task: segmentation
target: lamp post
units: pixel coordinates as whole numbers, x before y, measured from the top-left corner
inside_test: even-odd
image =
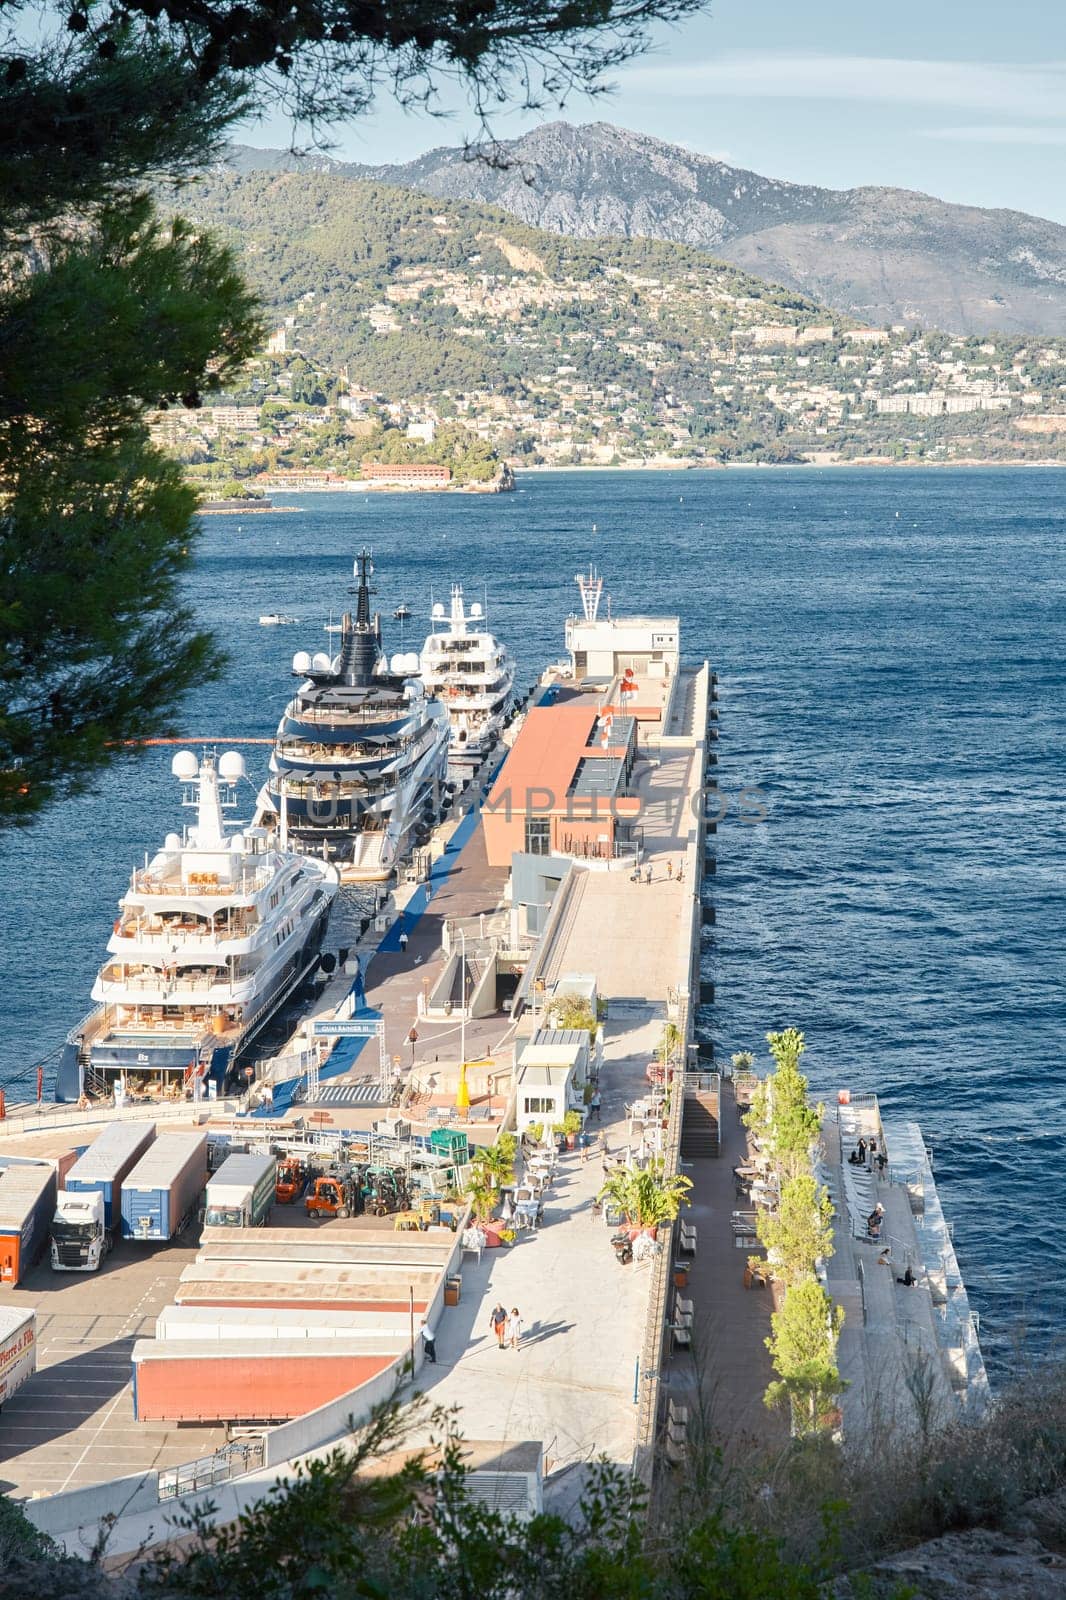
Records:
[[[459,928],[460,946],[460,960],[462,979],[461,1008],[461,1063],[465,1065],[466,1057],[465,1041],[466,1027],[466,980],[467,979],[465,929]]]

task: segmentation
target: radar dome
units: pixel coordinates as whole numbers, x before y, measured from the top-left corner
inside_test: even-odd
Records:
[[[180,837],[177,833],[171,832],[166,835],[163,848],[167,851],[178,851],[181,847],[181,841]]]
[[[228,750],[223,753],[219,762],[219,775],[224,781],[234,782],[246,775],[245,761],[242,754],[234,750]]]
[[[292,669],[295,674],[306,674],[311,670],[312,658],[310,654],[306,651],[300,651],[293,656],[292,663]]]
[[[470,606],[469,615],[474,619],[478,619],[482,617],[483,611],[481,604],[476,602]]]
[[[338,654],[332,658],[331,665],[331,672],[335,674],[339,674],[341,661],[340,655]]]
[[[404,655],[404,665],[402,670],[408,673],[418,673],[420,668],[420,657],[418,652],[409,652]]]
[[[196,755],[191,751],[179,751],[172,759],[172,775],[184,781],[190,781],[196,777],[199,769],[199,765]]]
[[[230,851],[234,853],[243,853],[246,848],[245,836],[241,833],[237,833],[231,838],[229,846]]]
[[[432,617],[435,619],[443,619],[445,615],[445,606],[440,602],[436,602],[432,608]]]
[[[407,658],[405,654],[401,653],[396,653],[391,657],[390,666],[390,670],[395,674],[402,674],[406,669],[405,664]]]
[[[330,657],[324,652],[316,652],[313,657],[311,663],[311,670],[317,674],[324,674],[330,672]]]

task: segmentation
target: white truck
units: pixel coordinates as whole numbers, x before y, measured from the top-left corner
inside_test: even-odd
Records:
[[[36,1311],[32,1309],[7,1305],[0,1307],[0,1408],[36,1370]]]
[[[51,1228],[50,1259],[52,1270],[86,1272],[97,1271],[111,1243],[106,1226],[104,1194],[98,1189],[80,1192],[62,1190],[57,1194],[56,1209]]]

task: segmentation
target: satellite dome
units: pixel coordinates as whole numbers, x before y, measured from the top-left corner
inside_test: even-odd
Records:
[[[339,674],[341,658],[339,654],[332,658],[330,671],[335,674]]]
[[[474,619],[478,619],[482,617],[483,611],[481,604],[475,601],[470,607],[469,612],[470,617]]]
[[[218,769],[220,778],[228,782],[234,782],[246,775],[245,761],[242,754],[234,750],[224,751],[220,759]]]
[[[295,674],[306,674],[311,670],[312,658],[309,652],[305,651],[300,651],[293,656],[292,663],[292,669]]]
[[[403,656],[404,665],[402,670],[408,673],[418,673],[420,668],[420,658],[418,652],[408,652]]]
[[[191,751],[186,750],[176,753],[172,761],[172,775],[184,781],[190,781],[196,777],[199,769],[199,765],[196,755]]]
[[[311,661],[311,671],[317,674],[324,674],[330,671],[331,663],[329,655],[324,652],[316,652]]]
[[[407,657],[402,653],[396,653],[391,657],[390,666],[390,670],[395,674],[401,674],[406,670],[405,665]]]
[[[445,615],[445,608],[442,602],[436,602],[432,608],[432,617],[435,619],[443,619]]]
[[[234,835],[230,841],[229,848],[232,853],[243,853],[246,848],[246,841],[244,835],[238,832]]]
[[[181,847],[181,841],[180,837],[177,833],[171,832],[166,835],[164,843],[164,850],[169,851],[178,851]]]

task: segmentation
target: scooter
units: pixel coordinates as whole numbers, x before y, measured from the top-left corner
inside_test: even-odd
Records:
[[[616,1259],[621,1265],[629,1264],[633,1258],[633,1244],[627,1232],[620,1232],[612,1236],[611,1243],[615,1253]]]

